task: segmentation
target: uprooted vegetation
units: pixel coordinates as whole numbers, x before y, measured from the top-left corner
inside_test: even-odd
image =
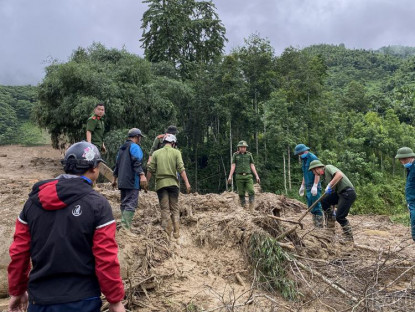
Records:
[[[140,193],[139,207],[134,218],[132,234],[119,229],[117,236],[123,278],[126,290],[125,303],[129,311],[410,311],[415,310],[413,247],[407,227],[391,223],[388,217],[380,216],[351,216],[350,220],[355,234],[355,246],[342,242],[340,229],[336,228],[336,233],[314,229],[309,215],[304,219],[302,226],[279,242],[275,238],[295,225],[269,217],[273,216],[296,221],[304,211],[305,206],[300,202],[274,194],[258,192],[256,198],[256,211],[252,214],[238,206],[238,196],[234,193],[180,195],[181,219],[181,237],[177,240],[168,240],[160,225],[160,215],[156,193]],[[0,231],[2,239],[0,259],[0,295],[7,297],[6,271],[7,263],[7,249],[10,243],[16,217],[20,211],[32,184],[38,179],[54,176],[58,173],[59,166],[46,158],[56,159],[58,155],[27,153],[23,156],[32,167],[21,165],[18,160],[10,162],[13,170],[1,176],[0,201],[4,217]],[[97,190],[106,196],[112,205],[115,216],[119,224],[119,192],[112,189],[108,183],[97,185]],[[0,302],[0,311],[5,305],[6,299]],[[6,160],[7,156],[0,158],[0,162]],[[103,312],[108,309],[104,303]]]
[[[252,214],[238,206],[236,193],[180,195],[182,229],[179,240],[168,240],[159,224],[160,217],[155,193],[140,194],[139,214],[134,219],[133,236],[120,230],[119,237],[121,260],[124,264],[123,276],[127,283],[127,305],[131,310],[149,311],[153,310],[178,311],[275,311],[279,310],[294,311],[407,311],[415,306],[415,296],[412,283],[414,265],[410,261],[410,244],[407,240],[391,242],[390,249],[384,249],[385,245],[370,247],[370,239],[366,242],[357,223],[355,227],[357,245],[344,243],[340,234],[314,228],[309,218],[304,222],[303,229],[299,228],[282,241],[277,241],[275,237],[294,225],[273,219],[270,215],[296,220],[303,211],[304,205],[294,200],[268,193],[257,193],[256,212]],[[117,206],[117,193],[101,185],[101,191]],[[386,223],[386,227],[390,225],[384,217],[371,217],[376,221]],[[367,230],[369,235],[377,234],[375,230]]]

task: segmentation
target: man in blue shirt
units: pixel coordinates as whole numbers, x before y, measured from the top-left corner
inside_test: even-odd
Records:
[[[132,220],[136,209],[138,205],[138,194],[140,187],[145,190],[147,190],[147,181],[142,167],[143,157],[143,152],[139,144],[143,136],[139,128],[131,128],[128,133],[128,138],[125,142],[119,149],[113,174],[114,175],[113,186],[114,188],[117,184],[117,178],[118,180],[118,188],[121,193],[121,202],[120,206],[121,212],[121,221],[122,227],[129,230],[131,226]]]
[[[299,196],[304,196],[304,191],[306,191],[307,204],[309,208],[321,195],[321,188],[320,177],[309,170],[310,163],[314,160],[318,160],[318,158],[312,153],[308,151],[311,149],[304,144],[298,144],[295,148],[294,155],[299,155],[301,159],[303,175],[302,183],[299,192]],[[311,211],[313,222],[315,227],[319,228],[323,228],[323,215],[322,208],[319,202]],[[332,216],[328,216],[328,219]]]
[[[405,195],[410,215],[411,227],[411,232],[412,238],[415,242],[415,165],[414,167],[415,154],[411,148],[407,147],[403,147],[397,150],[397,154],[395,158],[399,159],[400,163],[406,168],[407,172],[407,176],[405,188]]]

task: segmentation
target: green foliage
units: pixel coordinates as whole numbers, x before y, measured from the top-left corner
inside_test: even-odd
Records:
[[[15,141],[17,138],[18,121],[15,110],[9,105],[3,102],[0,108],[0,144],[9,144]]]
[[[119,51],[114,49],[108,50],[100,44],[95,44],[86,50],[80,48],[74,52],[70,61],[63,64],[54,64],[48,67],[45,78],[39,86],[39,104],[35,108],[35,115],[40,126],[48,129],[54,146],[57,147],[59,143],[59,137],[64,133],[72,143],[84,139],[86,130],[86,119],[92,114],[95,104],[103,101],[106,107],[105,124],[107,130],[128,129],[134,127],[138,127],[145,133],[166,123],[175,123],[177,105],[190,97],[190,90],[180,82],[166,77],[159,77],[152,74],[150,64],[144,60],[123,50]]]
[[[372,183],[366,183],[358,186],[356,190],[358,195],[355,203],[352,208],[352,214],[377,214],[388,215],[401,214],[407,211],[404,194],[403,191],[405,182],[403,178],[387,178],[383,174]]]
[[[297,298],[298,294],[293,280],[288,277],[286,270],[286,260],[283,254],[281,247],[277,244],[276,240],[264,234],[253,233],[250,238],[248,251],[251,263],[255,270],[261,287],[269,291],[279,291],[284,298],[287,299],[293,300]]]
[[[392,222],[402,224],[409,227],[411,223],[410,222],[410,217],[408,212],[404,213],[396,214],[390,217],[390,218]]]
[[[0,86],[0,145],[5,144],[22,143],[22,137],[27,129],[23,129],[23,125],[30,119],[33,106],[34,106],[37,100],[36,87],[28,86]]]
[[[166,61],[178,67],[185,78],[193,68],[196,63],[209,63],[217,57],[221,55],[226,40],[225,35],[225,29],[216,12],[216,8],[212,1],[179,0],[145,0],[143,2],[148,4],[148,9],[143,15],[141,28],[144,29],[141,40],[145,53],[146,59],[152,62]]]
[[[19,131],[20,134],[17,143],[28,146],[38,145],[49,144],[50,140],[47,133],[31,122],[26,122],[21,125]]]
[[[98,101],[106,104],[106,144],[109,150],[106,159],[112,166],[119,146],[123,143],[127,130],[132,127],[138,127],[148,136],[141,142],[146,157],[155,136],[163,132],[170,123],[179,126],[178,141],[193,190],[204,193],[225,191],[232,153],[236,150],[236,143],[241,140],[247,141],[261,179],[263,190],[288,194],[295,198],[302,178],[301,166],[292,150],[297,143],[307,144],[324,163],[335,165],[347,175],[358,190],[358,199],[351,212],[358,213],[380,213],[384,214],[405,213],[402,167],[393,157],[400,146],[415,146],[415,57],[410,49],[384,49],[380,51],[350,50],[343,46],[317,45],[301,49],[288,48],[277,57],[270,42],[256,34],[251,35],[242,46],[235,49],[228,55],[221,55],[224,37],[219,20],[211,3],[191,1],[151,1],[149,9],[143,18],[143,45],[147,43],[146,60],[124,50],[108,49],[97,43],[88,48],[78,48],[67,63],[54,63],[46,68],[46,75],[39,87],[0,87],[0,144],[35,141],[37,135],[26,137],[29,117],[33,115],[40,128],[47,128],[56,148],[63,136],[72,142],[84,139],[86,120]],[[202,41],[198,39],[203,29],[211,31]],[[287,183],[284,184],[284,157]],[[186,29],[195,29],[194,34],[186,33]],[[219,37],[210,42],[210,35]],[[207,41],[213,44],[207,48]]]

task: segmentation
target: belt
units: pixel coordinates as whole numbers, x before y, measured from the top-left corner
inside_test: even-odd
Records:
[[[236,173],[239,175],[243,175],[243,176],[251,174],[249,173]]]

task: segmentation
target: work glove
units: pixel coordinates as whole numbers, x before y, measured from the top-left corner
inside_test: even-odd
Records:
[[[232,184],[232,178],[228,178],[228,180],[227,181],[229,185]]]
[[[111,184],[114,189],[117,187],[117,181],[115,178],[112,183],[113,184]]]
[[[328,184],[325,190],[325,193],[328,194],[332,194],[333,193],[333,189],[330,184]]]
[[[318,184],[313,184],[313,188],[312,186],[311,192],[312,196],[316,196],[317,194],[317,188]]]
[[[258,175],[256,177],[256,181],[259,185],[260,183],[260,179]]]
[[[148,182],[145,180],[141,180],[140,183],[140,187],[143,191],[144,190],[145,193],[147,193],[148,189]]]
[[[305,189],[304,184],[302,184],[299,190],[299,194],[300,196],[304,196],[304,191]]]

